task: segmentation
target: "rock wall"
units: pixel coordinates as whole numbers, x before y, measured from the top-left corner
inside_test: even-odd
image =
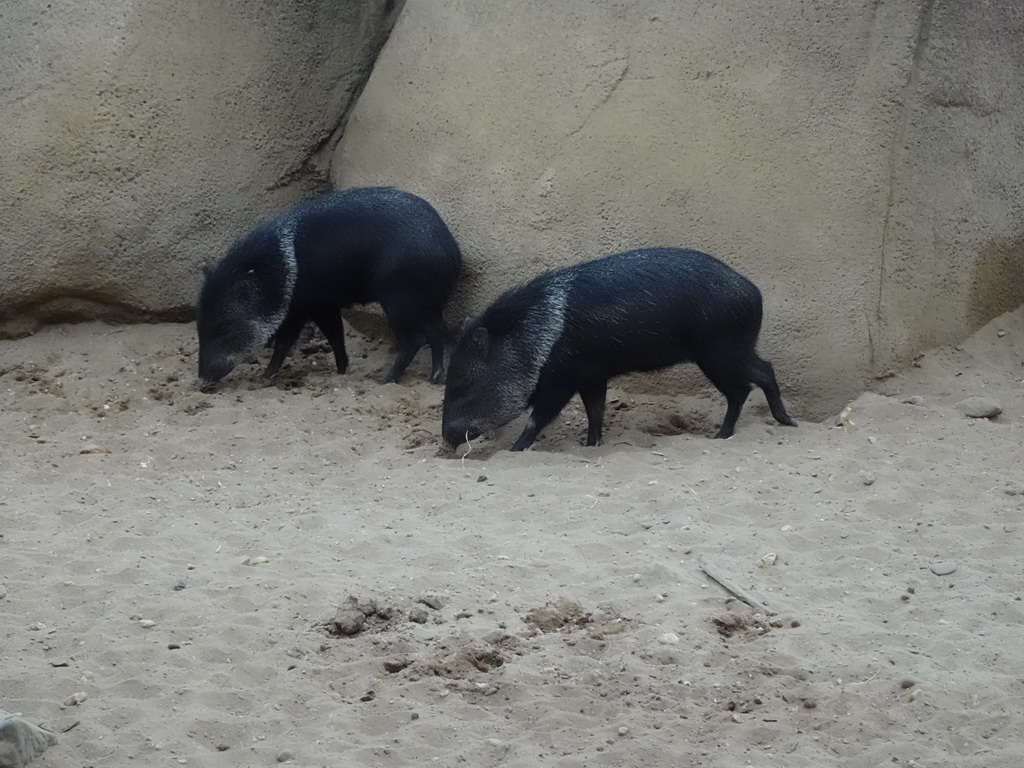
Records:
[[[85,3],[69,0],[0,2],[0,133],[5,143],[0,165],[0,257],[5,271],[0,287],[0,335],[29,331],[39,321],[101,317],[131,319],[191,317],[198,289],[200,264],[215,258],[252,221],[326,184],[326,165],[352,101],[363,85],[401,7],[393,0],[354,2],[259,0],[208,3],[200,0],[108,0]]]
[[[450,316],[481,308],[505,288],[551,266],[644,245],[668,244],[708,249],[755,279],[766,297],[762,352],[774,361],[792,410],[806,418],[827,414],[875,377],[886,375],[931,345],[958,340],[990,318],[1024,301],[1024,7],[1015,0],[765,0],[585,2],[466,0],[394,2],[119,0],[26,2],[0,4],[0,133],[6,141],[0,164],[0,336],[29,331],[37,322],[92,317],[190,319],[201,267],[255,220],[325,185],[380,183],[402,186],[429,198],[450,222],[466,253],[469,272]],[[665,374],[681,386],[696,380],[683,370]]]
[[[501,290],[545,268],[632,247],[663,244],[697,247],[719,255],[755,280],[766,294],[762,352],[775,362],[786,395],[804,417],[831,413],[875,376],[885,375],[926,346],[961,338],[991,317],[1024,300],[1021,136],[1024,132],[1024,31],[1019,4],[890,0],[791,2],[733,0],[711,3],[660,1],[581,3],[409,0],[362,93],[331,165],[335,184],[393,183],[423,194],[442,210],[463,246],[472,272],[456,312],[481,308]]]

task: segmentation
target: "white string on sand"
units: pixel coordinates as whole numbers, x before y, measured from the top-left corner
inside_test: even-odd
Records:
[[[469,445],[469,449],[461,458],[462,465],[464,466],[464,462],[466,457],[471,453],[474,447],[471,441],[468,437],[468,430],[465,434],[465,442]]]

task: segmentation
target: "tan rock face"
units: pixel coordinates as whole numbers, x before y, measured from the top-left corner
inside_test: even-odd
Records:
[[[427,197],[449,221],[466,254],[467,273],[449,318],[481,308],[505,288],[551,266],[645,245],[689,246],[712,252],[754,279],[766,297],[761,350],[776,366],[784,394],[798,418],[835,413],[849,395],[933,344],[953,341],[1024,299],[1024,167],[1020,159],[1024,120],[1024,18],[1010,0],[985,3],[671,2],[596,3],[477,0],[348,3],[202,2],[195,0],[83,3],[61,0],[48,4],[0,3],[0,191],[0,335],[26,332],[38,322],[99,316],[124,319],[191,318],[203,264],[255,221],[331,181],[338,185],[392,183]],[[661,387],[704,382],[682,369],[646,382]],[[353,111],[347,111],[396,16],[398,21]]]
[[[203,2],[196,0],[85,3],[57,0],[51,3],[0,3],[0,130],[4,147],[0,165],[0,252],[5,277],[0,283],[0,334],[30,330],[36,321],[105,316],[125,319],[188,318],[197,298],[200,264],[220,256],[230,241],[257,219],[325,183],[324,165],[348,108],[397,15],[396,2]]]
[[[721,257],[756,281],[766,297],[761,349],[775,364],[784,393],[803,417],[832,413],[850,394],[928,345],[961,338],[980,323],[1024,300],[1024,169],[1019,138],[1024,127],[1023,19],[1010,2],[945,4],[721,2],[578,3],[409,0],[376,65],[331,164],[335,184],[392,183],[423,195],[446,217],[465,251],[468,275],[452,315],[483,307],[503,289],[543,269],[633,247],[663,245],[696,247]],[[677,370],[657,383],[681,382],[688,374]]]

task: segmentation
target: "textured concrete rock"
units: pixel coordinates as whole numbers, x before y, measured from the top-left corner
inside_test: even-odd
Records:
[[[925,347],[959,338],[1024,297],[1024,166],[1019,161],[1019,137],[1024,126],[1023,16],[1010,0],[988,3],[876,0],[849,3],[768,1],[589,3],[408,0],[359,100],[331,165],[335,184],[393,183],[428,197],[448,220],[466,255],[468,279],[457,313],[482,307],[501,290],[542,269],[632,247],[655,245],[692,246],[715,253],[752,278],[765,293],[764,355],[774,361],[786,397],[798,418],[832,413],[854,392]]]
[[[955,408],[966,417],[973,418],[992,418],[999,415],[1002,411],[1002,407],[1000,403],[993,398],[982,396],[973,396],[964,399],[956,403]]]
[[[197,298],[200,263],[219,257],[228,243],[258,218],[325,183],[327,162],[353,98],[362,86],[402,4],[393,0],[354,2],[263,0],[207,3],[200,0],[108,0],[86,3],[57,0],[46,3],[0,2],[0,135],[5,143],[0,165],[0,335],[29,331],[35,321],[97,317],[187,319]]]
[[[0,768],[23,768],[50,747],[57,744],[57,737],[52,733],[6,711],[0,709]]]

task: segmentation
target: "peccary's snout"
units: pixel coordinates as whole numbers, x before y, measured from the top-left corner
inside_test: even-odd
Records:
[[[457,447],[463,443],[468,442],[477,438],[481,435],[481,431],[472,427],[465,427],[458,425],[456,426],[446,426],[444,429],[444,439],[453,447]]]
[[[230,358],[222,357],[215,357],[203,359],[201,356],[199,367],[199,374],[200,384],[202,389],[208,388],[226,376],[233,369],[234,365]]]

